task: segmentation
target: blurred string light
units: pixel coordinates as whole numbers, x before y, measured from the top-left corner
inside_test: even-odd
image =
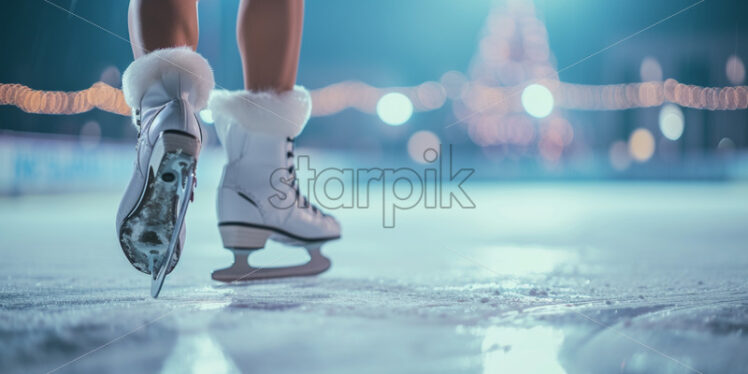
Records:
[[[463,73],[456,71],[448,71],[441,76],[439,84],[443,87],[447,97],[452,100],[459,100],[468,84],[467,77]]]
[[[666,102],[693,109],[716,110],[743,110],[748,108],[748,86],[708,87],[682,84],[673,79],[669,79],[664,82],[652,82],[606,85],[586,85],[556,82],[556,88],[551,90],[557,108],[576,110],[619,110],[659,106]],[[125,102],[121,90],[98,81],[90,88],[74,92],[34,90],[21,84],[0,84],[0,105],[13,105],[28,113],[51,114],[75,114],[89,111],[95,108],[122,115],[130,115],[131,111]],[[374,113],[383,91],[390,91],[394,88],[381,89],[369,86],[361,82],[345,82],[311,91],[314,102],[312,116],[326,116],[335,114],[349,108],[354,108],[365,113]],[[516,113],[524,111],[520,103],[511,96],[522,90],[515,87],[482,87],[474,86],[469,88],[470,94],[479,96],[469,100],[478,100],[482,96],[493,96],[498,100],[485,102],[506,112]],[[447,91],[443,87],[436,89],[430,105],[424,104],[418,96],[419,86],[406,88],[412,92],[402,95],[409,99],[414,111],[429,111],[443,107],[443,98]],[[433,87],[441,87],[435,82],[427,82]],[[360,92],[352,87],[363,88]]]
[[[124,99],[121,90],[115,88],[102,82],[98,82],[89,88],[84,90],[71,92],[57,91],[46,91],[34,90],[26,86],[18,84],[0,84],[0,105],[13,105],[26,112],[31,113],[56,114],[73,114],[86,112],[94,108],[123,115],[130,115],[131,111]]]

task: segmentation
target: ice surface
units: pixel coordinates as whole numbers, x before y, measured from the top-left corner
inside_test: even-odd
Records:
[[[690,373],[743,373],[748,371],[748,283],[748,229],[748,186],[740,184],[562,184],[478,183],[467,186],[477,208],[469,210],[412,210],[399,212],[396,229],[382,229],[380,209],[334,211],[343,223],[343,239],[322,249],[333,261],[332,270],[316,278],[265,281],[243,285],[226,285],[210,280],[211,271],[231,264],[231,253],[222,249],[215,221],[213,187],[198,188],[187,220],[187,244],[178,268],[167,279],[159,300],[149,298],[149,278],[132,268],[117,245],[114,222],[119,193],[39,196],[0,199],[0,272],[5,279],[0,287],[0,372],[130,372],[425,373]],[[255,257],[269,264],[303,261],[303,250],[273,246]]]

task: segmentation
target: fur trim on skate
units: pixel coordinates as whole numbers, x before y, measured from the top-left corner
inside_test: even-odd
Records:
[[[166,73],[176,71],[180,72],[180,79],[191,83],[188,94],[188,100],[193,106],[196,111],[203,109],[206,105],[214,85],[214,77],[212,69],[206,59],[188,47],[176,47],[178,48],[159,49],[135,59],[125,71],[122,77],[122,84],[124,96],[127,103],[134,110],[140,107],[141,100],[147,90],[156,82],[162,79]]]
[[[293,90],[281,93],[269,92],[255,92],[242,90],[238,91],[215,90],[212,94],[208,105],[216,121],[217,126],[224,127],[234,123],[243,125],[247,130],[288,137],[296,137],[301,133],[311,114],[311,98],[309,93],[303,86],[295,86]]]

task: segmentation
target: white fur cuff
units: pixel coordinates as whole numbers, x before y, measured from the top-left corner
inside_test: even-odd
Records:
[[[311,114],[311,98],[307,90],[300,86],[295,86],[293,90],[281,93],[270,92],[234,91],[216,90],[212,94],[208,105],[215,119],[218,126],[226,126],[230,124],[239,124],[249,130],[288,137],[296,137],[301,133]]]
[[[213,72],[207,60],[187,46],[157,50],[140,57],[133,61],[125,71],[122,78],[124,96],[126,101],[131,108],[139,108],[144,95],[150,87],[162,81],[167,73],[179,72],[180,89],[183,91],[178,94],[187,94],[187,99],[193,106],[195,110],[202,110],[206,105],[214,85],[214,79]]]

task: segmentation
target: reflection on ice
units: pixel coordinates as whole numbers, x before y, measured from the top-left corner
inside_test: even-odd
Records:
[[[473,257],[475,261],[483,266],[485,270],[500,275],[516,275],[514,276],[548,273],[562,269],[568,266],[574,266],[579,260],[577,253],[568,249],[540,247],[526,246],[489,246],[482,247],[475,251]]]
[[[178,374],[187,373],[200,374],[204,373],[217,374],[232,374],[241,372],[229,357],[225,355],[220,345],[207,333],[202,333],[194,335],[183,335],[179,337],[173,351],[166,360],[161,371],[162,374]]]
[[[481,349],[483,360],[483,373],[543,373],[550,374],[566,372],[558,361],[559,350],[564,340],[564,332],[549,327],[537,326],[529,329],[508,327],[491,327],[486,330],[482,343]]]
[[[195,305],[195,309],[201,311],[220,310],[230,306],[232,302],[229,300],[204,300]],[[229,296],[231,292],[224,292],[224,295]]]

